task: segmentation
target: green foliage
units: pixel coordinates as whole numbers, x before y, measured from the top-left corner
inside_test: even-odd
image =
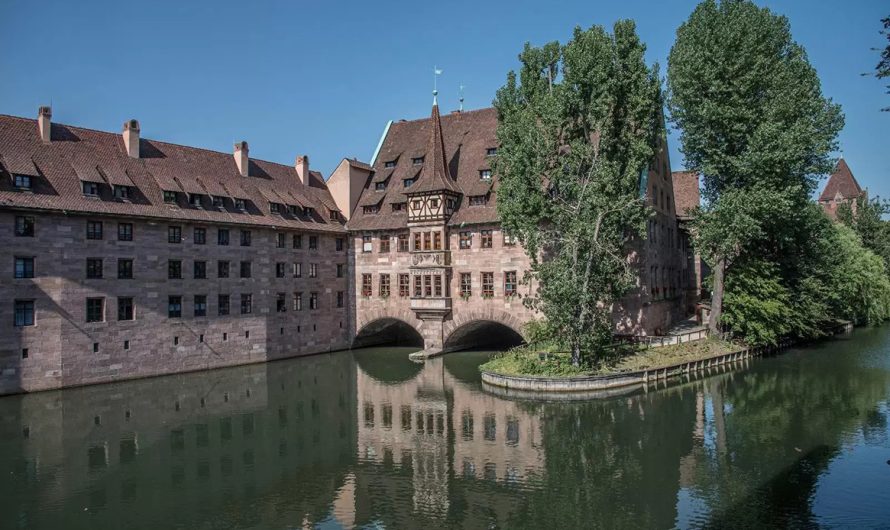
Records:
[[[846,226],[836,225],[838,246],[831,250],[841,257],[836,274],[840,304],[839,311],[841,315],[852,320],[869,324],[878,324],[890,318],[890,280],[883,259],[865,247],[855,232]]]
[[[880,33],[885,36],[888,42],[886,46],[881,52],[881,58],[876,68],[876,77],[880,79],[890,77],[890,16],[889,16],[881,20],[883,25],[883,29]],[[886,107],[880,110],[883,111],[890,111],[890,107]],[[888,89],[887,93],[890,94],[890,85],[886,85]]]
[[[612,35],[597,25],[587,30],[575,29],[572,39],[563,47],[554,41],[538,49],[527,44],[519,57],[523,65],[518,73],[510,72],[494,103],[499,115],[498,138],[500,146],[494,168],[500,177],[498,212],[504,228],[519,239],[533,261],[532,273],[539,290],[524,302],[545,314],[547,334],[571,346],[574,366],[583,365],[582,355],[598,354],[611,339],[611,304],[633,284],[634,277],[624,251],[629,239],[641,235],[649,212],[639,194],[639,176],[653,157],[661,126],[659,84],[656,70],[645,65],[643,46],[630,20],[616,23]]]
[[[890,222],[884,220],[883,215],[890,213],[890,203],[877,197],[873,199],[862,197],[855,202],[855,211],[850,203],[844,203],[839,206],[837,212],[838,220],[853,229],[860,238],[864,246],[872,251],[883,259],[889,271],[890,269]]]
[[[790,333],[794,310],[791,303],[791,293],[782,283],[778,275],[777,265],[757,258],[747,261],[735,269],[732,275],[727,278],[725,302],[726,306],[723,323],[739,335],[746,343],[755,345],[776,344],[780,338]]]

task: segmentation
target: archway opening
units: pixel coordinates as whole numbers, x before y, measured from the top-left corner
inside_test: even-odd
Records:
[[[383,318],[371,322],[361,328],[352,343],[352,348],[361,348],[380,345],[403,346],[422,348],[424,344],[423,338],[415,328],[403,321],[393,318]]]
[[[522,336],[509,326],[491,320],[477,320],[465,324],[454,330],[445,340],[444,351],[456,351],[472,349],[477,350],[501,350],[520,345],[525,342]]]

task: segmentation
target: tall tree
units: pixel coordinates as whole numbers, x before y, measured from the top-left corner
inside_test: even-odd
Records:
[[[792,219],[794,210],[805,205],[820,176],[832,169],[829,155],[836,147],[836,137],[844,122],[840,108],[822,95],[819,79],[803,48],[792,39],[788,20],[746,0],[704,0],[677,31],[677,39],[669,55],[668,78],[670,118],[679,129],[687,168],[702,173],[705,207],[700,213],[699,226],[712,225],[708,230],[698,230],[697,244],[713,266],[710,332],[718,333],[721,319],[726,275],[731,274],[734,259],[742,255],[756,239],[776,237],[775,229],[782,229],[782,219]]]
[[[499,115],[498,138],[500,144],[495,169],[500,178],[498,212],[506,230],[521,240],[533,263],[531,273],[539,288],[526,302],[544,314],[549,335],[570,346],[574,366],[589,362],[588,354],[601,354],[612,335],[611,306],[634,283],[634,271],[625,251],[629,240],[641,235],[649,212],[640,194],[640,176],[653,158],[661,124],[659,85],[656,69],[645,65],[645,47],[637,35],[633,21],[618,21],[610,34],[600,26],[575,30],[572,38],[564,47],[554,41],[540,48],[527,45],[519,56],[522,66],[518,74],[510,72],[494,103]]]
[[[876,77],[881,79],[890,77],[890,16],[889,16],[881,20],[883,25],[883,29],[880,33],[885,36],[888,41],[888,43],[885,48],[881,51],[881,57],[880,61],[876,67]],[[890,111],[890,107],[886,107],[881,110],[884,111]],[[890,94],[890,85],[887,85],[888,91],[887,93]]]

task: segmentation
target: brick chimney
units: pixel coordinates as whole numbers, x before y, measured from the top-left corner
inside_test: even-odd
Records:
[[[122,134],[126,152],[130,158],[140,158],[140,129],[139,122],[135,119],[131,119],[124,123]]]
[[[49,143],[51,140],[51,118],[52,114],[51,107],[47,106],[40,106],[38,114],[38,124],[41,140],[45,143]]]
[[[295,167],[297,175],[300,181],[304,185],[309,185],[309,159],[308,155],[301,155],[296,158]]]
[[[245,177],[248,176],[249,158],[248,154],[249,152],[248,144],[246,141],[242,141],[234,145],[234,158],[240,175]]]

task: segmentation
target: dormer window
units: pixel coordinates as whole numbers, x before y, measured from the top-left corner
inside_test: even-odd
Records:
[[[384,181],[382,182],[377,182],[375,185],[375,190],[380,191],[382,191],[386,189],[386,182]]]
[[[237,198],[234,199],[235,208],[240,211],[246,211],[246,200]]]
[[[338,221],[340,218],[339,213],[338,211],[329,209],[329,219],[333,221]]]
[[[386,161],[384,165],[385,168],[393,168],[396,166],[397,160],[392,160],[390,161]]]
[[[399,211],[403,211],[405,208],[405,203],[397,202],[399,203],[392,203],[392,211],[394,212]]]
[[[114,185],[114,194],[117,199],[124,200],[129,200],[131,196],[131,191],[129,186],[119,185]]]
[[[194,207],[197,208],[202,208],[202,195],[200,194],[190,194],[189,197],[189,204]]]
[[[281,210],[281,206],[279,203],[271,202],[270,203],[270,212],[273,214],[280,214]]]
[[[212,203],[214,207],[220,209],[224,208],[224,198],[220,196],[213,196],[212,199]]]
[[[314,209],[311,207],[306,206],[308,207],[304,207],[303,213],[305,217],[312,217],[314,214]]]
[[[83,182],[82,184],[83,194],[86,196],[98,196],[99,192],[99,187],[98,183],[92,182]]]
[[[490,147],[486,149],[486,156],[491,157],[491,156],[495,156],[497,153],[497,148],[495,147]]]
[[[14,187],[23,190],[30,190],[32,187],[32,177],[29,175],[15,174],[13,175],[14,183]]]
[[[377,205],[370,205],[368,206],[364,206],[363,209],[363,213],[366,214],[377,214],[379,211],[379,206]]]
[[[478,195],[474,196],[469,196],[469,206],[484,206],[487,202],[487,197],[484,195]]]
[[[416,166],[421,165],[424,163],[424,157],[422,156],[420,157],[416,157],[412,158],[412,164]]]
[[[492,176],[491,170],[489,169],[479,170],[480,179],[483,180],[491,180]]]
[[[300,207],[295,205],[290,205],[289,208],[290,214],[294,216],[299,216],[300,214]]]
[[[174,191],[164,191],[163,194],[164,198],[164,202],[170,204],[176,203],[177,197],[177,193]]]
[[[404,187],[407,188],[411,187],[415,182],[416,179],[414,178],[409,178],[403,180]]]

